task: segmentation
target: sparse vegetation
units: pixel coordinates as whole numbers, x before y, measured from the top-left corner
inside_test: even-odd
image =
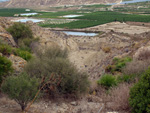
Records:
[[[150,68],[148,68],[150,64],[150,53],[149,49],[141,51],[138,55],[133,56],[133,61],[131,57],[126,57],[120,58],[121,57],[125,55],[123,52],[131,56],[136,50],[142,46],[148,46],[149,39],[143,39],[149,35],[148,31],[142,34],[140,38],[140,34],[135,34],[129,43],[131,35],[123,32],[118,34],[112,27],[107,33],[101,31],[98,36],[91,41],[92,37],[81,37],[83,40],[73,37],[73,42],[65,42],[65,34],[62,43],[69,45],[76,42],[79,47],[79,61],[83,59],[84,63],[82,68],[82,62],[79,63],[80,69],[86,68],[86,69],[92,78],[93,87],[91,84],[90,96],[85,97],[88,102],[97,103],[99,102],[104,103],[104,109],[111,110],[118,112],[130,112],[131,108],[133,113],[150,113],[150,84]],[[20,23],[15,23],[7,29],[7,30],[14,38],[19,48],[14,48],[6,44],[0,43],[0,77],[1,91],[5,94],[7,94],[9,98],[14,99],[21,107],[22,111],[24,111],[28,103],[32,101],[37,92],[41,92],[45,95],[51,97],[74,97],[81,96],[78,94],[84,93],[89,90],[89,85],[90,85],[87,74],[79,70],[69,61],[67,49],[62,50],[58,47],[49,48],[45,50],[43,46],[35,51],[37,43],[34,46],[33,42],[38,39],[33,38],[33,33],[28,25]],[[147,3],[137,3],[145,5],[142,7],[138,7],[134,4],[122,5],[114,7],[114,11],[108,11],[111,6],[98,4],[94,5],[83,5],[73,6],[55,7],[51,7],[43,12],[38,12],[38,15],[33,15],[30,17],[41,18],[45,18],[46,21],[39,23],[40,26],[45,27],[56,27],[73,29],[74,28],[83,28],[90,27],[111,22],[123,22],[130,21],[129,24],[137,24],[132,22],[150,22],[150,15],[142,15],[145,14],[149,14],[149,2]],[[19,56],[28,61],[22,73],[14,75],[8,76],[13,71],[11,62],[7,58],[11,54]],[[26,9],[11,9],[0,9],[0,16],[13,16],[17,13],[21,13]],[[119,41],[125,41],[124,45],[114,47],[116,37],[119,37],[119,34],[124,37],[116,39]],[[81,17],[67,18],[62,17],[65,15],[73,15],[71,14],[82,15]],[[115,40],[110,40],[106,38],[106,41],[110,41],[112,43],[102,43],[107,35]],[[100,58],[101,53],[97,53],[102,47],[102,55],[105,59]],[[75,64],[79,62],[71,56],[72,60]],[[149,26],[148,24],[142,23],[141,26],[145,27]],[[60,10],[57,12],[50,12],[50,10]],[[119,58],[110,59],[115,56],[116,54]],[[31,53],[32,50],[34,51],[34,59]],[[47,32],[47,30],[38,33],[41,34]],[[99,28],[92,29],[97,32]],[[99,41],[100,37],[104,39],[100,42]],[[41,43],[44,45],[44,41],[42,39]],[[135,30],[140,30],[138,26]],[[55,35],[60,35],[57,31]],[[50,44],[45,42],[45,46]],[[99,76],[99,80],[94,80]],[[120,29],[120,23],[117,28]],[[89,63],[86,61],[92,59]],[[43,107],[47,107],[46,103]],[[31,50],[31,45],[34,49]],[[33,10],[29,11],[33,13]],[[125,40],[122,38],[126,37]],[[105,74],[104,72],[103,67],[105,70]],[[72,9],[68,11],[67,9]],[[44,37],[48,35],[47,33]],[[75,53],[69,55],[74,55]],[[18,65],[23,68],[23,66]],[[146,12],[145,9],[148,9]]]
[[[109,72],[112,73],[117,72],[115,71],[121,72],[122,68],[125,67],[127,62],[131,62],[133,60],[129,57],[125,57],[123,58],[114,58],[113,61],[112,65],[108,65],[105,70],[107,71],[105,72]]]
[[[122,71],[124,74],[129,75],[134,75],[139,76],[144,72],[146,71],[144,70],[147,70],[150,64],[150,60],[142,61],[137,60],[133,60],[132,62],[127,63],[126,67],[123,68]]]

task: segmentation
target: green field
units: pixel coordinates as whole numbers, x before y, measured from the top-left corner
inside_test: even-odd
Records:
[[[131,13],[135,13],[139,14],[144,13],[150,14],[150,2],[138,2],[140,3],[135,3],[127,4],[123,6],[119,6],[114,8],[114,11],[123,12]]]
[[[142,22],[150,22],[150,15],[143,15],[129,14],[125,14],[117,12],[108,11],[104,11],[102,12],[97,12],[86,14],[83,15],[85,16],[82,16],[74,18],[74,19],[78,19],[79,20],[68,23],[62,24],[39,24],[40,26],[45,27],[52,27],[67,28],[71,29],[76,28],[83,28],[90,27],[98,25],[107,23],[117,21],[123,22],[127,21]]]
[[[79,14],[78,11],[61,11],[57,12],[36,12],[40,14],[41,15],[36,15],[33,17],[42,18],[64,18],[62,16],[66,15],[75,14]],[[81,15],[83,14],[82,12]]]
[[[107,23],[117,21],[124,22],[128,21],[139,22],[150,22],[150,15],[138,15],[141,14],[149,14],[150,12],[150,3],[148,2],[144,2],[142,3],[128,4],[124,6],[120,6],[115,8],[114,11],[107,11],[110,6],[106,5],[102,5],[98,4],[96,5],[83,5],[75,6],[57,7],[53,7],[53,10],[54,8],[56,12],[43,12],[37,11],[38,15],[34,15],[31,17],[38,18],[45,18],[46,21],[38,24],[43,27],[48,27],[57,28],[55,27],[62,28],[66,28],[70,29],[79,28],[83,28],[90,27]],[[25,9],[8,9],[4,8],[6,9],[0,9],[0,16],[4,16],[9,17],[14,16],[14,14],[26,13],[37,12],[33,10],[32,10],[29,12],[25,11]],[[62,16],[67,15],[75,15],[84,15],[79,17],[73,18],[69,18],[67,19]],[[71,7],[76,8],[78,9],[63,11],[59,11],[56,9],[62,9],[73,8]],[[124,14],[126,13],[131,13],[129,14]],[[76,20],[71,20],[71,19],[75,19]],[[104,10],[106,11],[101,11]]]
[[[33,10],[29,11],[25,11],[25,9],[21,8],[1,8],[0,11],[0,16],[5,17],[10,17],[14,16],[14,14],[28,13],[36,12]]]

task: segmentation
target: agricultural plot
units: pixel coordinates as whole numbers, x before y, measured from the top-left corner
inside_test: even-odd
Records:
[[[84,16],[82,16],[74,18],[74,19],[78,19],[77,21],[69,22],[71,23],[59,24],[43,24],[40,26],[45,27],[54,27],[67,28],[71,29],[78,28],[85,28],[94,26],[103,24],[116,21],[124,22],[128,21],[139,22],[150,22],[150,15],[143,15],[129,14],[125,14],[117,12],[109,11],[104,11],[100,12],[95,12],[87,14],[84,14]]]
[[[62,18],[63,19],[62,15],[63,16],[66,15],[75,14],[75,15],[79,13],[76,11],[60,11],[58,12],[37,12],[41,15],[36,15],[33,17],[42,18]]]
[[[150,11],[150,2],[138,2],[140,3],[135,3],[129,4],[122,6],[118,6],[114,8],[114,11],[121,12],[134,13],[140,14],[143,13],[148,13],[149,15]]]
[[[22,8],[3,8],[1,9],[0,10],[0,16],[5,17],[12,17],[16,14],[27,13],[34,13],[35,11],[34,10],[26,11],[26,9]]]
[[[69,19],[49,19],[47,20],[46,20],[42,23],[40,25],[42,26],[42,24],[44,25],[45,24],[62,24],[69,23],[77,20]]]

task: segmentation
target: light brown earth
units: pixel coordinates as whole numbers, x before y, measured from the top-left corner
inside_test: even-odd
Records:
[[[0,3],[0,7],[8,7],[23,8],[43,8],[45,9],[47,7],[64,6],[71,5],[84,5],[95,4],[99,4],[114,3],[118,1],[119,0],[11,0],[8,2]]]
[[[130,24],[117,22],[110,22],[112,23],[108,23],[106,24],[100,25],[85,29],[85,30],[100,31],[108,32],[111,31],[122,33],[133,34],[140,34],[145,32],[149,32],[150,31],[150,27],[146,26],[142,25],[144,26],[139,26],[135,25],[131,24],[133,25]]]

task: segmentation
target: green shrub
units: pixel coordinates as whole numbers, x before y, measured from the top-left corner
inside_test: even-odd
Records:
[[[137,83],[132,87],[130,91],[130,95],[129,102],[132,109],[132,113],[150,113],[150,68],[143,74],[142,74],[141,78],[138,83]]]
[[[23,39],[19,39],[18,41],[18,45],[20,49],[26,51],[31,52],[31,44],[34,42],[36,42],[40,39],[36,38],[25,38]]]
[[[133,60],[129,57],[124,57],[126,58],[122,58],[120,59],[116,58],[113,60],[115,65],[116,65],[115,70],[116,71],[121,71],[122,68],[125,67],[126,63],[131,61]]]
[[[117,79],[118,82],[125,82],[129,83],[133,81],[134,81],[135,77],[135,75],[120,75]]]
[[[30,78],[26,73],[21,73],[20,75],[16,76],[11,76],[7,77],[5,81],[2,85],[1,88],[3,93],[7,94],[9,97],[10,98],[15,100],[21,107],[22,111],[24,111],[27,105],[35,96],[38,90],[39,83],[38,79],[34,78]]]
[[[104,74],[106,75],[104,75],[97,81],[98,85],[101,85],[107,88],[109,88],[113,86],[117,85],[117,81],[115,77],[112,75]]]
[[[15,23],[6,30],[12,35],[16,42],[18,42],[18,39],[31,38],[33,38],[33,34],[29,26],[22,23]]]
[[[123,58],[114,58],[113,61],[112,65],[107,66],[105,70],[107,71],[105,72],[111,72],[112,73],[117,72],[115,71],[121,72],[122,68],[125,67],[127,62],[131,62],[133,60],[129,57],[125,57]]]
[[[29,61],[32,57],[31,53],[27,52],[29,51],[24,51],[20,49],[14,49],[14,54],[20,57],[21,57],[26,60]]]
[[[0,53],[2,53],[4,55],[10,55],[12,52],[12,48],[10,46],[5,44],[1,44],[0,47]]]
[[[5,77],[8,73],[13,71],[12,65],[11,61],[6,58],[7,57],[0,56],[0,84],[2,82],[4,75]]]
[[[56,96],[56,94],[78,94],[86,91],[89,85],[88,77],[87,74],[79,72],[69,61],[67,58],[66,60],[67,54],[66,50],[62,50],[58,48],[53,48],[46,50],[44,53],[38,54],[38,57],[28,63],[25,69],[26,72],[31,76],[36,76],[36,77],[41,79],[44,78],[43,84],[47,83],[49,87],[46,87],[43,89],[47,90],[50,95]]]

